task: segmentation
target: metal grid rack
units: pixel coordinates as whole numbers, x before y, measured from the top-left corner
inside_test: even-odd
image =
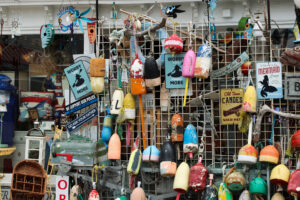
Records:
[[[195,105],[187,104],[186,108],[182,106],[183,97],[170,97],[170,109],[168,113],[160,110],[160,87],[156,87],[155,90],[148,89],[148,99],[143,98],[144,108],[144,116],[146,124],[147,142],[150,146],[154,128],[154,115],[156,118],[156,144],[159,149],[168,134],[168,127],[173,113],[177,112],[184,118],[184,128],[188,123],[192,123],[198,130],[199,143],[201,143],[201,137],[204,133],[205,148],[202,161],[204,165],[213,169],[218,168],[220,169],[224,163],[232,163],[236,160],[240,148],[247,143],[247,134],[240,133],[236,125],[221,125],[219,99],[212,99],[204,96],[203,101]],[[271,40],[270,33],[267,33],[264,42],[259,38],[254,38],[250,41],[245,39],[233,39],[231,46],[227,45],[221,38],[230,37],[234,38],[233,32],[217,32],[217,38],[213,41],[209,41],[218,48],[227,50],[231,47],[234,51],[223,53],[214,49],[213,52],[213,70],[219,69],[231,62],[244,51],[247,51],[252,62],[263,61],[278,61],[281,53],[284,49],[277,49],[271,45]],[[235,88],[242,87],[241,83],[247,80],[247,76],[242,76],[240,72],[234,72],[223,77],[213,79],[209,78],[204,80],[192,78],[192,96],[187,96],[187,103],[200,95],[217,92],[222,88]],[[272,114],[266,114],[262,124],[261,140],[264,145],[267,145],[272,131],[272,121],[275,120],[274,137],[274,142],[279,142],[282,146],[286,148],[288,139],[299,127],[299,122],[292,120],[286,120],[276,117]],[[166,179],[161,177],[158,170],[152,173],[142,171],[141,175],[137,178],[142,181],[142,186],[146,193],[156,194],[157,195],[172,191],[172,179]],[[273,100],[259,100],[258,105],[266,104],[273,108],[278,106],[281,111],[285,111],[300,115],[299,101],[294,101],[282,99],[275,99]],[[116,27],[110,23],[104,23],[100,34],[104,36],[101,40],[100,48],[104,49],[105,58],[112,59],[110,51],[115,45],[109,42],[108,35],[115,29],[119,30],[123,27],[118,23]],[[196,53],[199,47],[204,42],[197,37],[208,36],[209,30],[206,30],[204,24],[194,24],[193,30],[192,45],[193,49]],[[190,36],[182,33],[187,31],[188,24],[179,24],[177,27],[177,34],[184,42],[184,52],[188,47]],[[138,101],[136,97],[137,111],[137,117],[135,121],[134,133],[131,137],[131,144],[137,135],[141,135],[141,123],[138,106]],[[128,162],[131,150],[131,146],[126,146],[125,139],[122,142],[122,162]],[[154,57],[158,58],[161,53],[163,47],[160,38],[155,38],[154,45]],[[106,89],[112,97],[114,91],[118,86],[117,78],[110,78],[110,82]],[[151,49],[151,41],[148,37],[143,42],[142,52],[146,56]],[[123,57],[123,61],[119,54],[118,61],[118,67],[127,59],[127,66],[130,67],[131,60],[128,55]],[[297,72],[294,67],[283,66],[283,80],[285,72]],[[102,129],[102,124],[105,114],[103,111],[99,116],[100,126],[99,134]],[[182,149],[182,142],[178,146],[180,149],[180,156],[178,163],[182,161],[184,157]],[[108,96],[103,97],[100,95],[105,104],[110,105],[110,100]],[[295,169],[296,165],[295,159],[293,156],[291,169]],[[151,168],[159,168],[158,164],[151,165],[142,165]],[[252,76],[255,84],[255,67],[252,67]],[[196,155],[189,164],[192,165],[198,160]],[[110,68],[110,74],[117,74],[116,69]],[[161,71],[162,83],[164,79],[164,70],[162,67]],[[123,90],[126,95],[128,85],[123,85]],[[124,122],[123,127],[124,132],[123,137],[125,137],[126,125]],[[111,199],[103,193],[102,199]],[[171,35],[174,31],[167,28],[167,32]],[[130,52],[130,48],[126,48],[120,51],[126,51]],[[155,109],[152,108],[155,101]]]

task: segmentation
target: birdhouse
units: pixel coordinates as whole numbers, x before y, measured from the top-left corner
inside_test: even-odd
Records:
[[[209,45],[208,44],[204,44],[199,47],[197,54],[196,62],[195,66],[194,77],[205,79],[208,78],[210,70],[212,69],[212,51]]]
[[[109,141],[108,148],[108,159],[116,160],[120,160],[121,156],[121,143],[119,135],[115,132],[111,137]]]
[[[244,164],[255,164],[257,161],[258,153],[256,149],[250,144],[248,144],[244,146],[239,150],[238,158],[238,162]]]
[[[250,192],[251,195],[255,195],[257,194],[266,196],[267,194],[267,184],[265,180],[259,177],[258,177],[254,179],[250,182],[249,188]]]
[[[144,77],[144,65],[140,59],[139,58],[135,58],[137,59],[134,59],[131,65],[130,72],[131,91],[131,93],[134,95],[139,95],[146,94],[146,87]]]
[[[201,156],[198,161],[198,163],[191,167],[189,181],[189,187],[195,190],[196,191],[200,190],[204,190],[206,186],[207,173],[207,169],[206,168],[201,162],[201,158],[202,160]]]
[[[158,66],[155,59],[152,57],[147,57],[145,60],[145,66],[144,64],[145,70],[145,82],[147,87],[152,87],[159,86],[161,83],[160,70],[159,72]]]
[[[251,113],[255,113],[256,111],[257,95],[256,90],[254,86],[248,86],[244,95],[243,107],[243,111]]]
[[[184,125],[183,122],[182,116],[179,114],[177,113],[173,115],[171,121],[172,134],[171,137],[172,142],[182,142],[183,140],[184,129],[183,126]]]
[[[293,196],[296,196],[300,197],[300,169],[298,169],[296,170],[291,173],[289,183],[288,182],[287,192]]]
[[[113,95],[112,100],[110,112],[112,114],[119,115],[120,113],[121,108],[123,107],[124,95],[123,91],[120,89],[116,89],[118,90],[115,90]]]
[[[148,162],[157,162],[159,161],[160,153],[160,152],[155,145],[150,145],[152,146],[149,146],[144,150],[143,155],[142,157],[143,161]]]
[[[198,140],[197,133],[195,127],[191,124],[189,124],[186,128],[184,133],[183,152],[189,154],[190,158],[192,158],[194,153],[198,151]]]
[[[139,172],[141,164],[142,156],[142,154],[140,150],[139,149],[135,149],[133,152],[132,151],[129,159],[129,162],[127,168],[127,172],[130,174],[137,175]]]
[[[261,162],[265,162],[270,163],[277,164],[279,159],[279,153],[277,149],[272,145],[269,145],[265,147],[261,150],[259,158],[260,163]]]
[[[171,177],[175,176],[176,171],[177,167],[176,160],[176,153],[175,148],[172,142],[170,141],[166,141],[161,148],[160,163],[160,172],[161,176],[166,177]]]
[[[285,200],[284,196],[280,193],[278,192],[277,192],[272,196],[271,200]]]
[[[183,41],[177,36],[178,35],[174,33],[174,34],[170,36],[171,37],[165,39],[165,44],[164,46],[167,53],[177,54],[182,52],[183,48]]]
[[[112,126],[111,115],[106,115],[104,119],[102,132],[101,133],[102,140],[104,143],[106,148],[108,147],[107,144],[108,143],[112,133],[112,128],[111,128]]]
[[[279,185],[284,186],[282,185],[287,185],[289,180],[290,174],[290,172],[288,168],[283,164],[280,164],[278,165],[272,169],[271,175],[270,177],[270,181],[272,184]]]
[[[296,149],[298,151],[300,151],[300,130],[296,131],[293,135],[291,139],[291,143],[292,147]]]
[[[130,120],[134,120],[136,117],[136,109],[135,100],[131,93],[127,93],[124,99],[124,115],[125,119]]]
[[[246,186],[246,182],[244,177],[242,173],[235,170],[235,167],[232,172],[225,178],[225,182],[229,190],[234,191],[240,191]]]
[[[189,49],[185,55],[184,57],[182,69],[182,75],[183,77],[187,77],[191,78],[194,77],[194,73],[196,58],[195,52],[191,49]]]
[[[88,36],[90,44],[91,44],[95,43],[96,37],[96,22],[88,22],[87,24]],[[96,18],[92,18],[89,20],[96,20]]]
[[[142,183],[138,182],[138,187],[135,188],[132,192],[131,197],[130,195],[130,200],[146,200],[146,196],[144,191],[140,186],[140,184]]]
[[[176,172],[176,173],[173,185],[173,190],[177,192],[177,195],[176,200],[179,200],[180,198],[180,194],[185,193],[187,192],[189,183],[190,170],[189,166],[186,162],[182,162],[179,166]]]
[[[34,129],[30,129],[25,137],[25,159],[37,161],[40,165],[44,166],[45,160],[46,139],[46,138],[43,132],[38,128],[32,128]],[[31,134],[35,132],[35,133],[39,133],[39,135],[33,135]]]

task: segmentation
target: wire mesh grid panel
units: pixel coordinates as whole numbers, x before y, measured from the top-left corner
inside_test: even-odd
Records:
[[[202,164],[210,168],[221,168],[224,163],[232,163],[236,161],[238,153],[241,147],[247,144],[247,134],[239,131],[238,125],[221,125],[219,89],[234,88],[246,88],[250,77],[256,85],[255,67],[254,63],[261,62],[278,61],[283,49],[277,49],[271,45],[270,33],[265,33],[265,37],[254,38],[250,40],[242,38],[236,38],[236,32],[219,32],[213,40],[208,41],[213,50],[213,70],[218,70],[233,62],[244,52],[248,53],[252,66],[250,76],[243,75],[240,69],[219,77],[205,79],[191,78],[187,99],[187,105],[183,107],[184,89],[164,89],[162,85],[152,88],[147,88],[147,94],[142,95],[143,115],[144,120],[141,119],[141,113],[138,96],[135,96],[136,108],[136,119],[132,125],[133,127],[129,137],[130,143],[126,145],[126,134],[128,134],[128,121],[121,123],[123,134],[121,163],[127,163],[130,157],[132,147],[138,135],[140,139],[139,147],[143,151],[142,121],[144,121],[146,146],[155,145],[160,149],[169,134],[171,136],[171,118],[176,112],[182,116],[184,123],[184,128],[191,123],[196,127],[199,143],[204,145],[203,158]],[[130,38],[125,35],[120,43],[108,41],[113,32],[122,30],[122,26],[108,23],[104,23],[100,34],[105,37],[101,37],[100,48],[104,50],[105,58],[110,61],[110,69],[108,82],[104,94],[99,95],[102,102],[99,104],[110,106],[113,94],[116,89],[121,87],[125,94],[130,92],[130,80],[122,79],[125,72],[129,78],[130,65],[135,57]],[[290,120],[268,113],[263,119],[261,126],[261,133],[260,140],[264,146],[273,142],[285,152],[287,148],[290,136],[298,129],[298,121]],[[143,162],[141,172],[136,179],[142,181],[142,186],[146,193],[156,195],[172,192],[172,179],[160,177],[159,164],[147,163]],[[208,37],[209,32],[203,24],[194,24],[192,28],[188,24],[181,24],[176,27],[176,34],[183,40],[185,53],[190,47],[196,52]],[[164,45],[164,39],[160,33],[152,35],[136,38],[140,51],[139,56],[152,56],[161,62]],[[281,111],[299,114],[299,104],[297,100],[274,99],[270,100],[258,100],[258,106],[266,104],[273,108],[277,107]],[[179,141],[176,145],[177,153],[177,164],[181,163],[187,156],[183,153],[183,143]],[[292,67],[282,66],[283,79],[286,73],[295,73],[296,69]],[[99,116],[100,128],[98,133],[101,133],[103,120],[105,115],[103,108]],[[161,82],[165,83],[165,65],[160,67]],[[199,157],[195,153],[193,159],[187,159],[190,166],[196,163]],[[293,156],[289,162],[292,170],[297,166]],[[168,96],[167,106],[163,105],[162,93]],[[165,28],[169,36],[174,32],[174,28]],[[168,27],[173,27],[170,23]],[[113,126],[113,130],[118,129]]]

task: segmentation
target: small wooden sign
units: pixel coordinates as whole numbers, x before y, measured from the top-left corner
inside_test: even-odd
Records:
[[[284,86],[285,90],[284,94],[284,98],[288,100],[298,100],[300,97],[300,73],[286,73],[285,76],[285,82]]]
[[[238,124],[240,120],[240,112],[242,108],[244,92],[245,91],[241,88],[232,88],[234,89],[228,88],[230,89],[221,89],[220,92],[220,104],[221,120],[221,124],[224,125],[234,124]]]

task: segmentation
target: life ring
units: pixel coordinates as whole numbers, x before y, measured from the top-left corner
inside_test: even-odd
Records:
[[[157,64],[160,68],[165,66],[165,56],[166,52],[164,46],[165,40],[168,36],[168,35],[164,28],[159,28],[161,29],[156,30],[156,37],[160,38],[160,41],[162,45],[162,51],[160,57],[157,59],[156,60]],[[131,52],[132,59],[136,58],[135,57],[134,38],[133,35],[130,40],[130,44]],[[145,58],[142,52],[140,47],[138,45],[137,49],[137,53],[140,60],[144,63],[145,63]],[[152,26],[152,23],[148,22],[142,24],[142,31],[145,30],[146,30]]]

